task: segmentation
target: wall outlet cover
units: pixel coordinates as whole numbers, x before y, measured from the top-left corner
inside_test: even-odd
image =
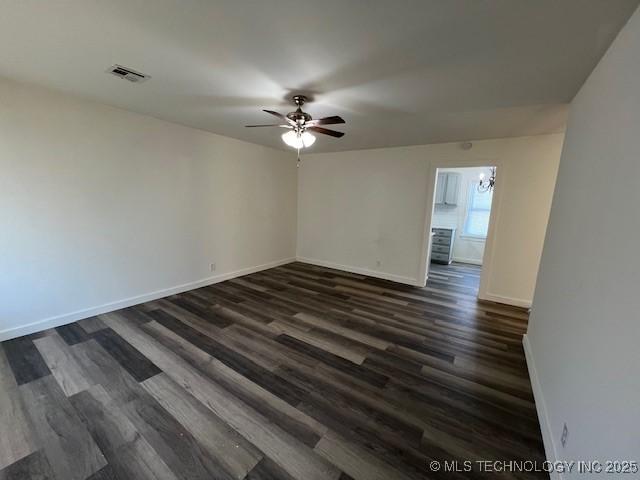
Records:
[[[566,446],[567,441],[568,437],[568,428],[566,423],[564,423],[561,439],[561,442],[564,449]]]

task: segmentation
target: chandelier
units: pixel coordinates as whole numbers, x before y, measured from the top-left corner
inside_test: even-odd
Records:
[[[490,167],[490,172],[488,180],[484,172],[479,174],[478,191],[480,193],[485,193],[493,190],[495,184],[496,174],[496,167]]]

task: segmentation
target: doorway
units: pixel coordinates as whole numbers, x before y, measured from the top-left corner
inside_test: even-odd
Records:
[[[484,166],[445,168],[438,168],[436,172],[434,202],[431,216],[430,239],[427,256],[427,271],[429,279],[434,282],[446,282],[460,287],[466,293],[478,296],[480,281],[489,231],[492,208],[494,204],[492,179],[495,179],[496,168],[490,165]]]

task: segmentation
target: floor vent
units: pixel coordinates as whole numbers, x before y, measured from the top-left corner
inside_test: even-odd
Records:
[[[106,72],[118,77],[129,81],[135,83],[140,83],[147,80],[152,77],[117,64],[109,68]]]

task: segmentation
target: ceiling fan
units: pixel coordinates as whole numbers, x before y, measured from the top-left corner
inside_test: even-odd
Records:
[[[332,116],[314,120],[311,115],[303,111],[301,107],[309,99],[303,95],[295,95],[291,98],[297,107],[296,110],[285,115],[269,110],[263,110],[263,111],[284,121],[282,124],[245,125],[250,128],[259,127],[278,127],[290,130],[282,135],[283,142],[299,151],[302,148],[310,147],[315,142],[316,138],[311,132],[323,134],[339,138],[345,135],[343,132],[333,130],[321,127],[320,125],[345,124],[345,121],[339,116]]]

